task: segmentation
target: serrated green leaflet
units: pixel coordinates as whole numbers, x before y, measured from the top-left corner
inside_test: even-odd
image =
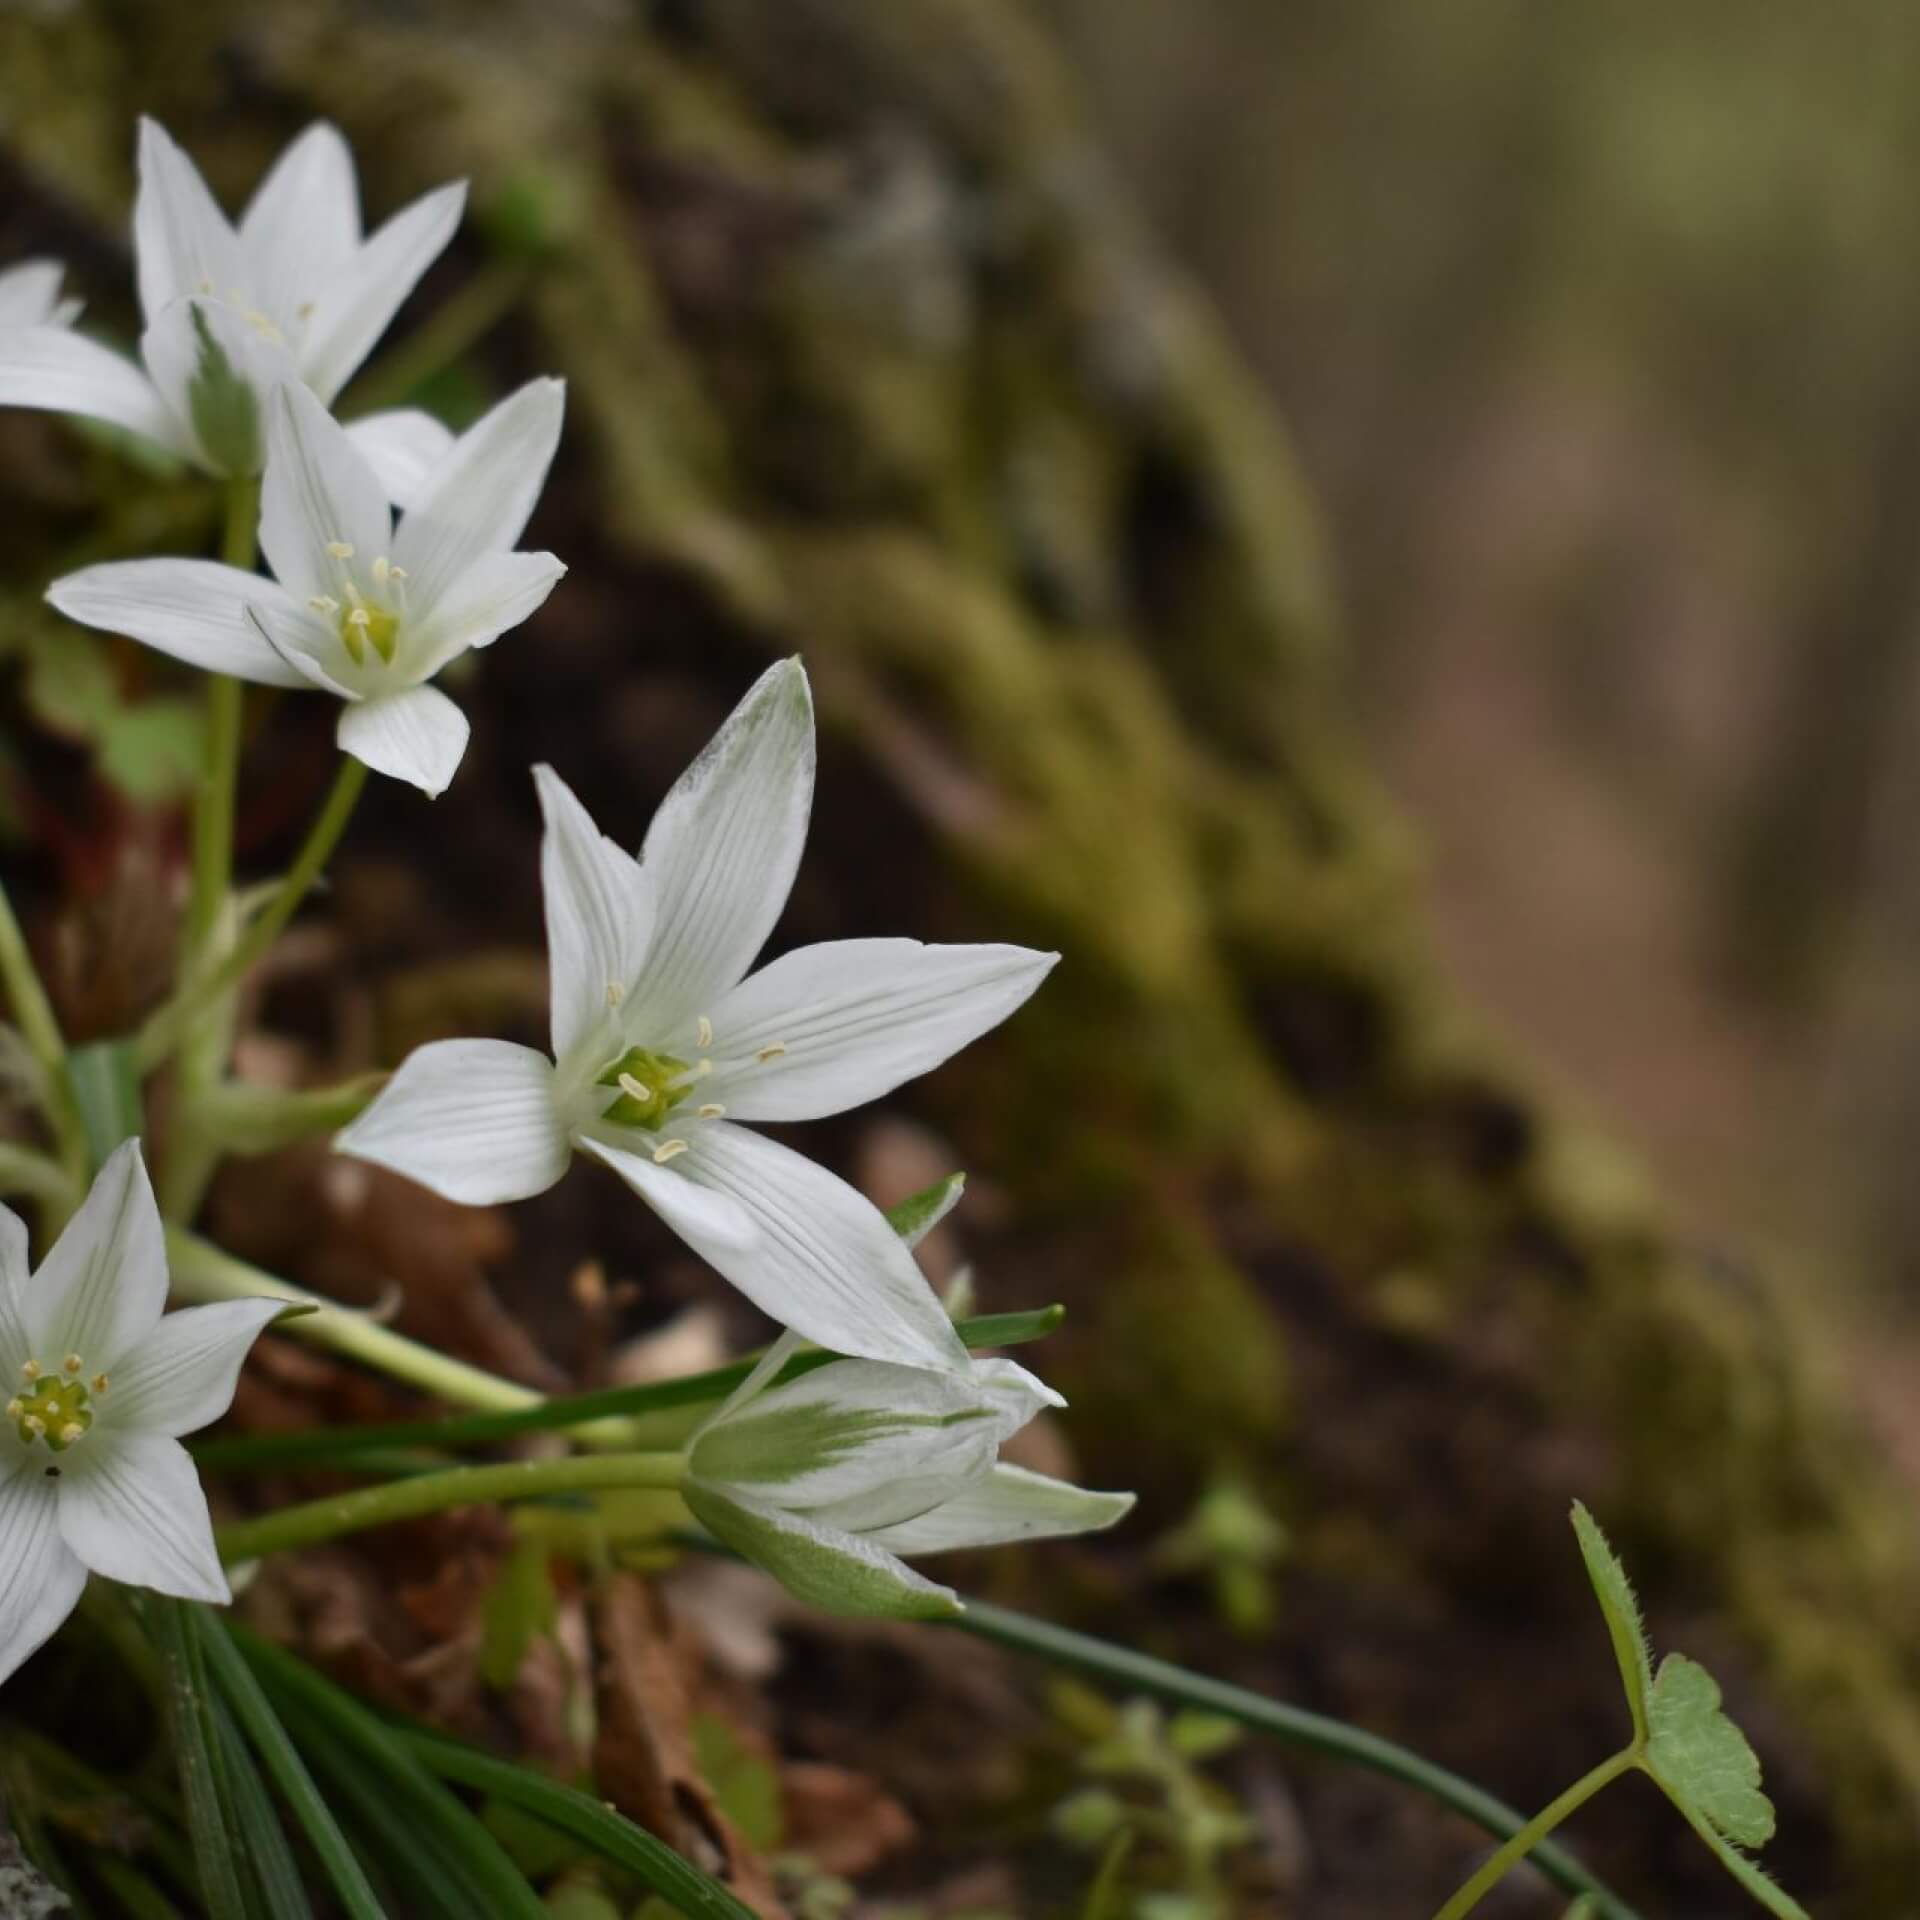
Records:
[[[1601,1607],[1613,1644],[1632,1718],[1635,1743],[1645,1742],[1649,1731],[1649,1699],[1653,1689],[1651,1656],[1636,1595],[1627,1574],[1595,1519],[1581,1502],[1573,1503],[1572,1522],[1592,1586]]]
[[[1651,1693],[1645,1763],[1648,1771],[1683,1809],[1698,1812],[1717,1832],[1736,1845],[1755,1850],[1771,1839],[1775,1824],[1773,1807],[1760,1788],[1761,1764],[1739,1727],[1722,1710],[1720,1687],[1703,1667],[1683,1656],[1672,1653],[1663,1659]]]

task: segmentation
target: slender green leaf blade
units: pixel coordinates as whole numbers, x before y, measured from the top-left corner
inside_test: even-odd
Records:
[[[186,1602],[156,1597],[143,1611],[163,1659],[167,1680],[168,1721],[176,1752],[198,1877],[209,1920],[252,1920],[243,1891],[244,1864],[238,1849],[238,1837],[228,1830],[207,1707],[208,1691],[197,1638],[186,1619]]]
[[[1649,1731],[1649,1702],[1653,1687],[1651,1655],[1636,1594],[1621,1563],[1587,1508],[1576,1500],[1572,1510],[1572,1522],[1587,1570],[1611,1637],[1631,1715],[1636,1746],[1646,1743]]]
[[[385,1915],[351,1847],[340,1830],[286,1730],[253,1673],[235,1647],[223,1624],[204,1614],[198,1620],[207,1670],[252,1742],[309,1841],[333,1891],[350,1920],[385,1920]]]
[[[312,1908],[277,1812],[261,1778],[226,1697],[210,1686],[206,1704],[215,1744],[214,1752],[231,1831],[239,1836],[260,1901],[262,1920],[312,1920]]]
[[[436,1775],[489,1795],[549,1822],[613,1863],[626,1867],[654,1892],[671,1901],[688,1920],[755,1920],[752,1910],[727,1889],[656,1838],[590,1796],[531,1771],[430,1734],[395,1729],[394,1737]]]

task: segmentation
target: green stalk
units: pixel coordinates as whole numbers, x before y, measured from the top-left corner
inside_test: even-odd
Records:
[[[61,1165],[72,1183],[83,1183],[88,1170],[85,1138],[66,1071],[67,1054],[63,1036],[3,884],[0,884],[0,981],[22,1037],[40,1073],[42,1100]]]
[[[217,674],[210,679],[208,698],[208,760],[197,801],[194,825],[192,883],[184,946],[188,969],[201,958],[217,923],[230,878],[243,691],[240,681]],[[222,558],[228,565],[250,573],[254,568],[259,496],[258,479],[236,479],[229,483]]]
[[[543,1399],[530,1393],[520,1410],[342,1428],[321,1428],[211,1440],[192,1447],[202,1469],[254,1468],[309,1462],[364,1464],[359,1456],[384,1454],[393,1448],[451,1450],[497,1444],[532,1431],[597,1428],[580,1438],[617,1437],[630,1446],[637,1438],[633,1423],[653,1416],[717,1404],[745,1379],[759,1357],[752,1355],[722,1367],[669,1380]],[[1057,1326],[1064,1312],[1057,1306],[1028,1311],[978,1316],[956,1323],[956,1332],[969,1348],[1019,1346],[1043,1337]],[[797,1354],[778,1375],[782,1384],[841,1357],[823,1349]],[[292,1324],[291,1330],[326,1339],[314,1316]],[[284,1284],[261,1274],[260,1279],[291,1294]]]
[[[365,785],[368,770],[363,762],[345,755],[325,803],[273,897],[211,970],[190,976],[179,993],[147,1021],[136,1042],[140,1069],[148,1073],[163,1062],[202,1011],[234,987],[266,952],[304,898],[339,841]]]
[[[237,1259],[181,1227],[168,1226],[167,1245],[173,1290],[179,1297],[197,1302],[266,1297],[283,1299],[314,1310],[287,1325],[289,1331],[362,1362],[398,1380],[457,1405],[498,1413],[542,1405],[540,1393],[443,1354],[384,1327],[369,1314],[340,1306]]]
[[[61,1165],[46,1155],[10,1142],[0,1141],[0,1194],[24,1195],[60,1212],[63,1218],[77,1203],[79,1188]]]
[[[1515,1841],[1534,1827],[1520,1813],[1467,1780],[1382,1737],[1152,1657],[1007,1609],[970,1599],[951,1627],[1060,1665],[1078,1669],[1120,1687],[1230,1718],[1254,1731],[1356,1765],[1415,1788],[1497,1836]],[[1576,1858],[1550,1842],[1537,1845],[1536,1865],[1569,1894],[1588,1896],[1601,1920],[1639,1920],[1633,1909],[1608,1891]],[[1556,1804],[1546,1811],[1560,1819],[1573,1809]],[[1595,1792],[1605,1781],[1590,1775],[1582,1785]],[[1633,1764],[1630,1754],[1618,1758],[1621,1766]]]
[[[1556,1827],[1593,1796],[1638,1763],[1637,1749],[1629,1747],[1609,1758],[1580,1779],[1516,1831],[1442,1907],[1435,1920],[1463,1920],[1516,1864],[1531,1854]]]
[[[651,1452],[523,1461],[464,1467],[412,1477],[282,1509],[250,1521],[234,1523],[215,1530],[222,1560],[236,1562],[325,1541],[346,1534],[456,1507],[579,1493],[679,1488],[685,1473],[684,1455]]]

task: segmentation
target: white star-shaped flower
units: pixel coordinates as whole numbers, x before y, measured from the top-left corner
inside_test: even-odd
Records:
[[[60,291],[64,268],[56,261],[33,259],[0,271],[0,330],[36,327],[67,328],[78,317],[82,303],[76,299],[62,299]]]
[[[344,431],[304,387],[285,385],[272,398],[259,538],[275,579],[206,560],[156,559],[101,564],[56,581],[46,596],[57,609],[84,624],[122,633],[199,667],[270,685],[320,688],[346,702],[338,724],[339,746],[371,767],[437,795],[449,782],[465,750],[469,725],[457,705],[427,682],[461,652],[490,644],[537,609],[566,570],[551,553],[513,550],[538,497],[558,440],[564,404],[563,383],[540,378],[504,400],[458,440],[422,479],[396,530],[383,485]]]
[[[1134,1504],[1131,1494],[1094,1492],[996,1461],[999,1447],[1043,1408],[1064,1403],[1032,1374],[1008,1360],[976,1360],[961,1374],[857,1360],[837,1360],[781,1385],[769,1385],[799,1344],[788,1335],[691,1440],[682,1494],[690,1509],[714,1535],[780,1579],[798,1597],[837,1612],[911,1617],[959,1612],[958,1596],[907,1568],[899,1557],[1103,1529],[1116,1523]]]
[[[287,1305],[279,1300],[236,1300],[162,1315],[168,1288],[162,1225],[136,1141],[115,1151],[39,1271],[28,1278],[26,1229],[14,1214],[0,1207],[0,1388],[9,1395],[0,1424],[0,1682],[51,1636],[75,1605],[89,1572],[187,1599],[224,1602],[230,1598],[196,1468],[179,1439],[218,1418],[231,1403],[240,1366],[257,1336]]]
[[[329,405],[387,327],[401,304],[449,241],[464,205],[464,182],[431,191],[364,238],[352,154],[336,128],[317,122],[287,148],[234,226],[223,214],[194,165],[157,123],[141,120],[134,241],[143,325],[139,365],[70,329],[59,308],[19,318],[0,308],[0,404],[91,416],[134,431],[215,474],[249,475],[260,470],[266,398],[283,380],[298,380]],[[445,430],[417,410],[399,410],[362,419],[353,429],[397,500],[405,501],[423,466],[445,446]]]
[[[576,1146],[612,1167],[686,1241],[773,1318],[840,1352],[945,1369],[964,1369],[967,1355],[911,1254],[870,1201],[813,1162],[739,1123],[823,1118],[876,1098],[936,1065],[1005,1018],[1032,993],[1058,956],[1005,945],[927,946],[908,939],[863,939],[798,948],[749,973],[788,896],[804,840],[813,789],[814,735],[810,689],[798,660],[765,673],[658,809],[637,860],[609,841],[551,769],[535,769],[547,825],[542,864],[551,970],[551,1060],[533,1049],[488,1039],[434,1043],[410,1055],[375,1102],[336,1141],[339,1150],[387,1165],[460,1202],[483,1204],[528,1197],[556,1183]]]

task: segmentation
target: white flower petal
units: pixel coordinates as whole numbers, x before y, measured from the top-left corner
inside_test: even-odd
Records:
[[[57,1482],[59,1528],[68,1548],[91,1571],[130,1585],[142,1586],[183,1599],[226,1603],[231,1597],[216,1549],[207,1501],[192,1460],[178,1440],[158,1434],[98,1430],[63,1456],[62,1478]]]
[[[0,406],[66,413],[101,420],[141,435],[171,452],[197,459],[197,454],[152,381],[141,367],[94,341],[58,326],[0,327]]]
[[[258,472],[263,458],[267,403],[273,389],[293,376],[290,356],[228,304],[207,298],[176,301],[151,323],[141,338],[140,355],[162,400],[175,422],[174,435],[196,461],[217,474],[250,475]]]
[[[599,831],[584,807],[550,766],[540,765],[533,769],[545,826],[541,865],[550,968],[551,1037],[556,1059],[561,1060],[598,1028],[616,1024],[616,1005],[639,970],[652,926],[652,888],[640,865]]]
[[[730,1279],[729,1262],[737,1265],[761,1246],[760,1229],[752,1216],[731,1197],[682,1178],[671,1165],[658,1163],[648,1155],[588,1134],[576,1133],[572,1143],[613,1170],[685,1241]]]
[[[49,587],[46,598],[60,613],[86,626],[125,635],[194,666],[268,685],[301,686],[305,680],[268,642],[248,613],[249,603],[270,604],[288,622],[305,614],[275,582],[216,562],[186,559],[152,559],[104,563],[64,577]]]
[[[835,1362],[760,1393],[753,1401],[705,1427],[689,1449],[689,1470],[707,1483],[752,1493],[789,1510],[811,1510],[879,1495],[908,1477],[928,1477],[953,1486],[991,1467],[999,1440],[999,1412],[965,1375],[849,1359]]]
[[[703,1015],[744,976],[784,906],[803,847],[813,791],[815,754],[812,702],[805,671],[796,657],[768,668],[669,793],[650,824],[641,858],[654,880],[657,902],[654,940],[639,995],[646,1019],[664,1038]]]
[[[571,1147],[554,1105],[552,1063],[532,1049],[489,1039],[430,1043],[409,1055],[373,1103],[334,1140],[335,1150],[383,1165],[459,1203],[481,1205],[527,1198],[557,1183],[568,1167]]]
[[[446,457],[454,443],[454,436],[444,424],[419,408],[401,408],[366,415],[344,426],[349,439],[378,477],[392,505],[403,510],[410,506],[434,468]]]
[[[416,603],[430,617],[442,597],[454,590],[462,574],[486,554],[513,549],[536,504],[558,442],[564,410],[565,382],[545,377],[529,382],[493,408],[461,436],[419,489],[398,530],[394,557],[407,571]]]
[[[450,782],[464,754],[470,730],[466,715],[452,700],[432,686],[420,686],[345,706],[338,720],[336,738],[341,749],[377,771],[414,785],[436,798]]]
[[[163,1312],[169,1284],[161,1221],[136,1137],[115,1150],[98,1173],[89,1192],[25,1290],[21,1305],[33,1358],[52,1369],[70,1352],[80,1355],[89,1372],[111,1367],[151,1332]]]
[[[997,1464],[990,1474],[959,1487],[950,1498],[918,1517],[872,1530],[864,1536],[870,1543],[896,1554],[913,1555],[1103,1530],[1117,1523],[1134,1506],[1133,1494],[1091,1491],[1007,1464]]]
[[[0,328],[55,326],[66,323],[57,318],[65,304],[59,298],[64,269],[58,261],[30,258],[0,272]]]
[[[195,1432],[220,1417],[231,1404],[241,1366],[260,1333],[287,1308],[284,1299],[241,1299],[188,1308],[164,1315],[156,1329],[114,1365],[109,1392],[95,1400],[98,1417],[95,1431],[142,1431],[175,1437]]]
[[[708,1011],[715,1031],[713,1096],[737,1119],[778,1121],[823,1117],[872,1100],[928,1071],[1012,1013],[1037,987],[1059,956],[1006,945],[926,945],[907,939],[865,939],[821,944],[789,952],[751,976]],[[764,1063],[755,1056],[777,1044],[785,1050]]]
[[[362,698],[359,686],[348,684],[347,676],[358,677],[331,622],[311,608],[298,604],[276,587],[272,593],[250,595],[246,610],[249,621],[262,641],[293,677],[289,684],[312,687],[349,702]]]
[[[288,145],[255,192],[238,224],[251,293],[263,310],[291,335],[302,306],[352,261],[362,237],[355,166],[347,142],[332,124],[319,120]]]
[[[697,1519],[720,1540],[768,1572],[799,1599],[833,1613],[896,1618],[942,1618],[962,1612],[957,1594],[924,1578],[867,1539],[827,1528],[765,1502],[689,1481],[682,1496]]]
[[[0,1480],[0,1685],[4,1683],[63,1623],[78,1602],[86,1580],[86,1569],[66,1545],[59,1531],[56,1487],[35,1464],[18,1464],[13,1472]]]
[[[462,652],[491,645],[500,635],[525,621],[541,606],[568,569],[553,554],[544,552],[496,552],[480,557],[435,604],[430,615],[407,639],[408,670],[429,678]]]
[[[661,1168],[629,1151],[618,1162],[598,1142],[582,1136],[579,1143],[609,1160],[717,1270],[773,1319],[842,1354],[938,1370],[966,1370],[967,1355],[924,1275],[880,1211],[844,1181],[776,1142],[725,1122],[691,1123],[676,1130],[690,1145]],[[675,1217],[676,1183],[728,1199],[760,1230],[751,1242],[703,1237],[697,1219]]]
[[[0,1311],[4,1311],[7,1289],[23,1289],[29,1279],[29,1234],[26,1224],[18,1214],[4,1205],[0,1205]]]
[[[342,543],[352,551],[345,557],[361,570],[391,549],[393,528],[384,487],[344,431],[310,391],[290,381],[278,390],[268,410],[267,457],[261,496],[260,542],[275,576],[300,601],[338,594],[343,561],[327,550]]]
[[[252,290],[242,286],[241,247],[233,228],[212,197],[195,165],[157,122],[141,118],[138,145],[139,182],[134,213],[134,240],[141,308],[149,325],[179,299],[197,296],[251,298]]]
[[[298,354],[304,380],[323,401],[330,402],[367,355],[425,271],[443,251],[458,224],[467,194],[464,182],[433,190],[389,219],[330,280],[317,290],[312,314]]]

